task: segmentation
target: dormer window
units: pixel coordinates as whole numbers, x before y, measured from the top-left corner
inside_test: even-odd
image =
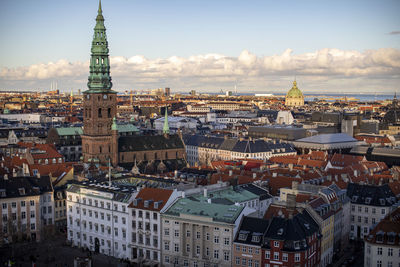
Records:
[[[238,240],[245,241],[247,238],[247,233],[239,233],[239,235]]]
[[[296,249],[300,249],[300,242],[299,241],[295,241],[294,244],[294,248]]]
[[[378,200],[380,201],[380,205],[384,206],[385,204],[385,199],[381,198]]]
[[[2,197],[6,197],[6,190],[4,189],[0,189],[0,196]]]
[[[384,233],[383,231],[379,231],[376,235],[376,242],[379,243],[383,243],[383,239]]]
[[[254,235],[253,234],[252,239],[251,241],[256,243],[260,242],[261,236],[259,235]]]
[[[391,232],[389,233],[388,234],[388,244],[394,244],[395,240],[396,233],[392,232]]]
[[[279,235],[283,235],[283,230],[284,232],[283,228],[280,228],[277,233]]]
[[[22,195],[20,196],[25,195],[25,188],[18,188],[19,194]]]

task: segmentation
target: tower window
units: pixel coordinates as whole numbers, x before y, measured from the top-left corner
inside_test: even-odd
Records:
[[[99,153],[102,153],[102,146],[99,146]]]
[[[90,107],[88,112],[89,114],[89,118],[91,118],[91,108]]]
[[[104,58],[102,58],[102,64],[104,64]]]
[[[111,108],[108,108],[108,118],[111,118]]]
[[[96,64],[99,64],[99,59],[97,57],[96,62]]]
[[[102,111],[100,107],[98,110],[98,118],[102,118]]]

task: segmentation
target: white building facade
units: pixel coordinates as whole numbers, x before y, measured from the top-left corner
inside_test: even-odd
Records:
[[[134,190],[122,189],[116,187],[97,184],[73,184],[68,187],[67,192],[67,218],[68,240],[75,246],[87,248],[92,251],[104,254],[118,258],[126,259],[130,257],[128,232],[130,228],[129,222],[128,205],[132,201],[135,194]]]

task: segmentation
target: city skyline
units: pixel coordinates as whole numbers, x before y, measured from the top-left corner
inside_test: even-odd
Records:
[[[391,93],[398,90],[400,67],[400,24],[395,12],[400,6],[397,1],[373,2],[337,2],[320,6],[313,1],[305,3],[289,2],[282,3],[262,2],[241,3],[235,1],[231,6],[226,2],[213,3],[208,1],[189,3],[178,1],[171,2],[131,3],[102,1],[110,48],[111,70],[115,90],[144,89],[162,87],[171,87],[173,91],[186,91],[193,89],[204,91],[234,90],[236,85],[238,92],[284,92],[290,88],[292,80],[296,77],[303,92],[329,91],[339,93],[365,92],[376,93]],[[0,34],[6,37],[0,46],[0,90],[17,90],[50,89],[51,82],[57,81],[60,89],[66,91],[86,88],[89,65],[88,55],[91,32],[94,26],[93,9],[97,4],[97,0],[81,3],[76,2],[28,1],[1,1],[0,6],[1,13]]]

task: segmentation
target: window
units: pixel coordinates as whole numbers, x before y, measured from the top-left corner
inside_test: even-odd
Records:
[[[25,207],[25,201],[21,201],[21,207]]]
[[[393,256],[393,248],[388,248],[388,256]]]
[[[285,262],[289,261],[288,260],[288,254],[287,253],[283,253],[282,256],[282,260]]]
[[[242,252],[246,253],[247,249],[247,247],[243,246],[242,248]]]
[[[165,236],[169,236],[169,228],[165,228],[164,230],[164,234]]]
[[[378,247],[377,249],[377,253],[378,255],[382,255],[382,247]]]
[[[240,265],[240,257],[235,257],[235,263],[236,265]]]
[[[210,234],[208,233],[206,233],[206,240],[209,241],[210,239]]]
[[[187,244],[186,247],[186,252],[188,252],[189,254],[190,250],[190,244]]]
[[[300,253],[296,253],[295,256],[295,262],[300,262]]]
[[[279,247],[279,241],[274,241],[274,247]]]
[[[214,250],[214,258],[217,259],[219,258],[219,250]]]
[[[196,238],[199,239],[200,239],[200,232],[196,232]]]
[[[230,238],[224,238],[224,245],[230,245]]]
[[[217,244],[219,243],[219,236],[214,236],[214,243]]]
[[[177,237],[179,237],[179,230],[175,230],[174,232],[174,236]]]
[[[225,261],[229,261],[230,259],[230,255],[229,251],[224,251],[224,259]]]
[[[381,209],[381,214],[384,215],[386,211],[385,209]]]
[[[35,224],[33,223],[31,223],[31,230],[35,230]]]
[[[279,260],[279,252],[274,252],[274,260]]]
[[[247,261],[246,258],[242,258],[242,266],[246,266]]]
[[[165,241],[164,244],[164,249],[168,251],[169,249],[169,242]]]
[[[379,260],[377,262],[377,267],[382,267],[382,262],[383,261]]]
[[[186,233],[186,237],[190,237],[190,230],[187,230]]]
[[[266,251],[265,254],[265,259],[270,259],[270,251]]]
[[[30,200],[30,206],[34,206],[35,204],[34,200]]]
[[[24,219],[26,218],[26,212],[22,212],[21,214],[21,218]]]
[[[175,242],[174,246],[174,250],[175,252],[179,252],[179,244],[176,244]]]
[[[200,253],[200,246],[197,245],[196,248],[196,254],[199,255]]]
[[[30,218],[35,218],[35,211],[30,211]]]

